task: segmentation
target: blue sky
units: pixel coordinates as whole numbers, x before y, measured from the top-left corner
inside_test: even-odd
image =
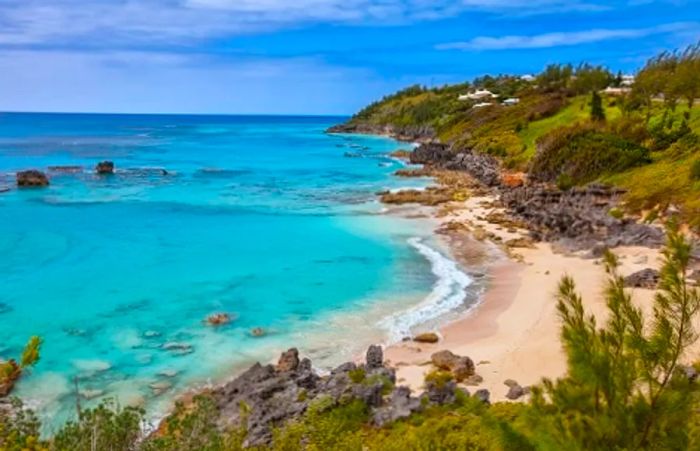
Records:
[[[629,72],[641,66],[647,58],[660,51],[684,46],[700,40],[700,0],[207,0],[0,0],[0,111],[54,111],[166,113],[350,114],[378,97],[413,83],[432,85],[466,80],[488,73],[536,73],[548,63],[586,61]]]

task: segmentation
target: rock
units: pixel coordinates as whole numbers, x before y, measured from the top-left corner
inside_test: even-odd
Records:
[[[176,353],[181,354],[189,353],[193,352],[192,345],[186,343],[178,342],[167,342],[162,345],[162,349]]]
[[[634,273],[624,278],[624,285],[627,287],[651,289],[655,289],[659,283],[660,277],[660,272],[652,268],[648,268]]]
[[[231,316],[226,313],[220,312],[213,314],[209,315],[206,319],[207,324],[214,326],[219,326],[227,324],[231,322],[232,320]]]
[[[285,372],[292,371],[296,370],[299,365],[299,354],[297,348],[292,348],[282,354],[279,359],[276,368],[277,372]]]
[[[21,375],[22,371],[20,367],[14,359],[11,359],[7,361],[1,361],[0,359],[0,364],[7,366],[7,371],[3,374],[3,378],[0,381],[0,398],[8,396],[14,387],[15,384]]]
[[[103,161],[96,164],[95,171],[99,174],[103,174],[105,175],[114,173],[114,163],[111,161]]]
[[[504,381],[504,385],[509,386],[507,387],[512,387],[520,385],[515,380],[511,379],[507,379]]]
[[[82,166],[72,165],[64,165],[62,166],[50,166],[49,165],[48,170],[52,172],[67,173],[79,173],[83,171],[83,167]]]
[[[388,403],[384,406],[376,410],[373,416],[373,420],[374,424],[380,427],[400,419],[407,418],[414,413],[422,410],[422,405],[420,399],[415,397],[411,397],[411,390],[407,387],[403,386],[395,388],[390,397]]]
[[[477,374],[473,374],[465,379],[463,382],[465,385],[476,386],[482,383],[483,381],[483,377]]]
[[[515,385],[510,387],[508,392],[505,397],[511,400],[516,400],[525,395],[525,391],[524,388],[519,385]]]
[[[49,180],[47,176],[43,172],[36,170],[27,170],[25,171],[21,171],[16,174],[16,182],[18,187],[44,187],[49,185]]]
[[[259,327],[258,327],[251,329],[250,334],[251,336],[256,337],[262,337],[267,334],[266,333],[264,329]]]
[[[158,373],[158,375],[164,377],[168,378],[172,378],[176,377],[179,373],[177,370],[171,369],[164,369]]]
[[[490,392],[486,389],[480,389],[475,392],[474,397],[486,404],[490,404]]]
[[[145,338],[155,338],[161,336],[161,333],[157,331],[149,330],[150,331],[145,331],[143,335],[144,335]]]
[[[461,381],[475,374],[475,369],[473,361],[468,357],[457,356],[448,350],[444,350],[431,355],[431,361],[437,368],[451,372],[457,381]]]
[[[534,248],[534,242],[531,238],[527,237],[522,237],[520,238],[516,238],[506,241],[505,245],[510,248]]]
[[[371,345],[368,349],[366,355],[366,365],[368,369],[379,368],[383,366],[383,352],[381,347],[377,345]]]
[[[504,172],[501,176],[501,184],[507,187],[513,188],[523,186],[526,182],[528,176],[524,173],[520,172],[516,173],[512,173]]]
[[[436,343],[439,341],[439,337],[436,333],[430,332],[426,333],[422,333],[413,337],[413,341],[415,342],[424,343]]]
[[[166,392],[172,388],[172,384],[170,382],[164,381],[160,381],[149,384],[149,388],[153,391],[154,396],[159,396]]]

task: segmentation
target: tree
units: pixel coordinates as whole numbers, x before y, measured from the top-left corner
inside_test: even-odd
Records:
[[[597,91],[592,91],[591,96],[591,109],[590,114],[592,120],[600,122],[605,121],[606,117],[605,112],[603,105],[601,96],[599,95]]]
[[[587,63],[583,63],[576,68],[575,76],[571,81],[571,85],[572,91],[576,94],[584,94],[588,92],[601,90],[614,83],[615,78],[611,72],[606,68],[602,66],[593,66]]]
[[[694,395],[698,387],[685,373],[680,361],[684,353],[698,338],[693,323],[700,307],[700,292],[687,286],[686,273],[691,253],[691,245],[674,225],[668,231],[659,289],[655,297],[651,318],[646,317],[633,302],[618,271],[618,259],[609,252],[605,258],[609,278],[605,292],[608,316],[605,326],[599,328],[595,317],[586,314],[581,297],[576,292],[574,280],[565,276],[560,283],[557,298],[557,307],[563,323],[561,336],[567,356],[568,372],[565,377],[556,381],[545,379],[541,387],[533,389],[532,411],[529,419],[538,443],[547,444],[554,449],[689,449],[689,423],[692,417]]]

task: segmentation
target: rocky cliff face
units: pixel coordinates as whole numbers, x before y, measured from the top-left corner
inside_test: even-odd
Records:
[[[427,391],[419,397],[412,396],[408,387],[395,387],[395,371],[384,364],[382,349],[378,346],[371,346],[367,351],[365,363],[358,365],[349,361],[332,370],[328,376],[320,376],[313,369],[310,359],[299,359],[298,350],[292,349],[283,353],[277,365],[262,365],[258,363],[234,380],[213,391],[212,395],[220,411],[219,422],[222,428],[244,425],[241,406],[246,406],[247,445],[262,445],[271,443],[273,428],[281,426],[288,421],[302,416],[310,406],[322,400],[330,406],[338,405],[353,400],[359,400],[369,407],[373,423],[380,425],[406,417],[432,403],[441,404],[452,402],[456,399],[458,388],[453,381],[439,386],[428,384]]]

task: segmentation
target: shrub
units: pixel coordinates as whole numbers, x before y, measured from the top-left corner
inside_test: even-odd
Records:
[[[696,181],[700,180],[700,159],[697,159],[692,163],[690,171],[690,176],[692,181]]]
[[[537,152],[531,164],[530,173],[534,180],[549,181],[556,181],[563,174],[568,175],[574,184],[582,184],[590,182],[605,174],[618,172],[650,162],[649,153],[647,149],[633,142],[611,133],[600,127],[590,124],[559,127],[537,140]]]

